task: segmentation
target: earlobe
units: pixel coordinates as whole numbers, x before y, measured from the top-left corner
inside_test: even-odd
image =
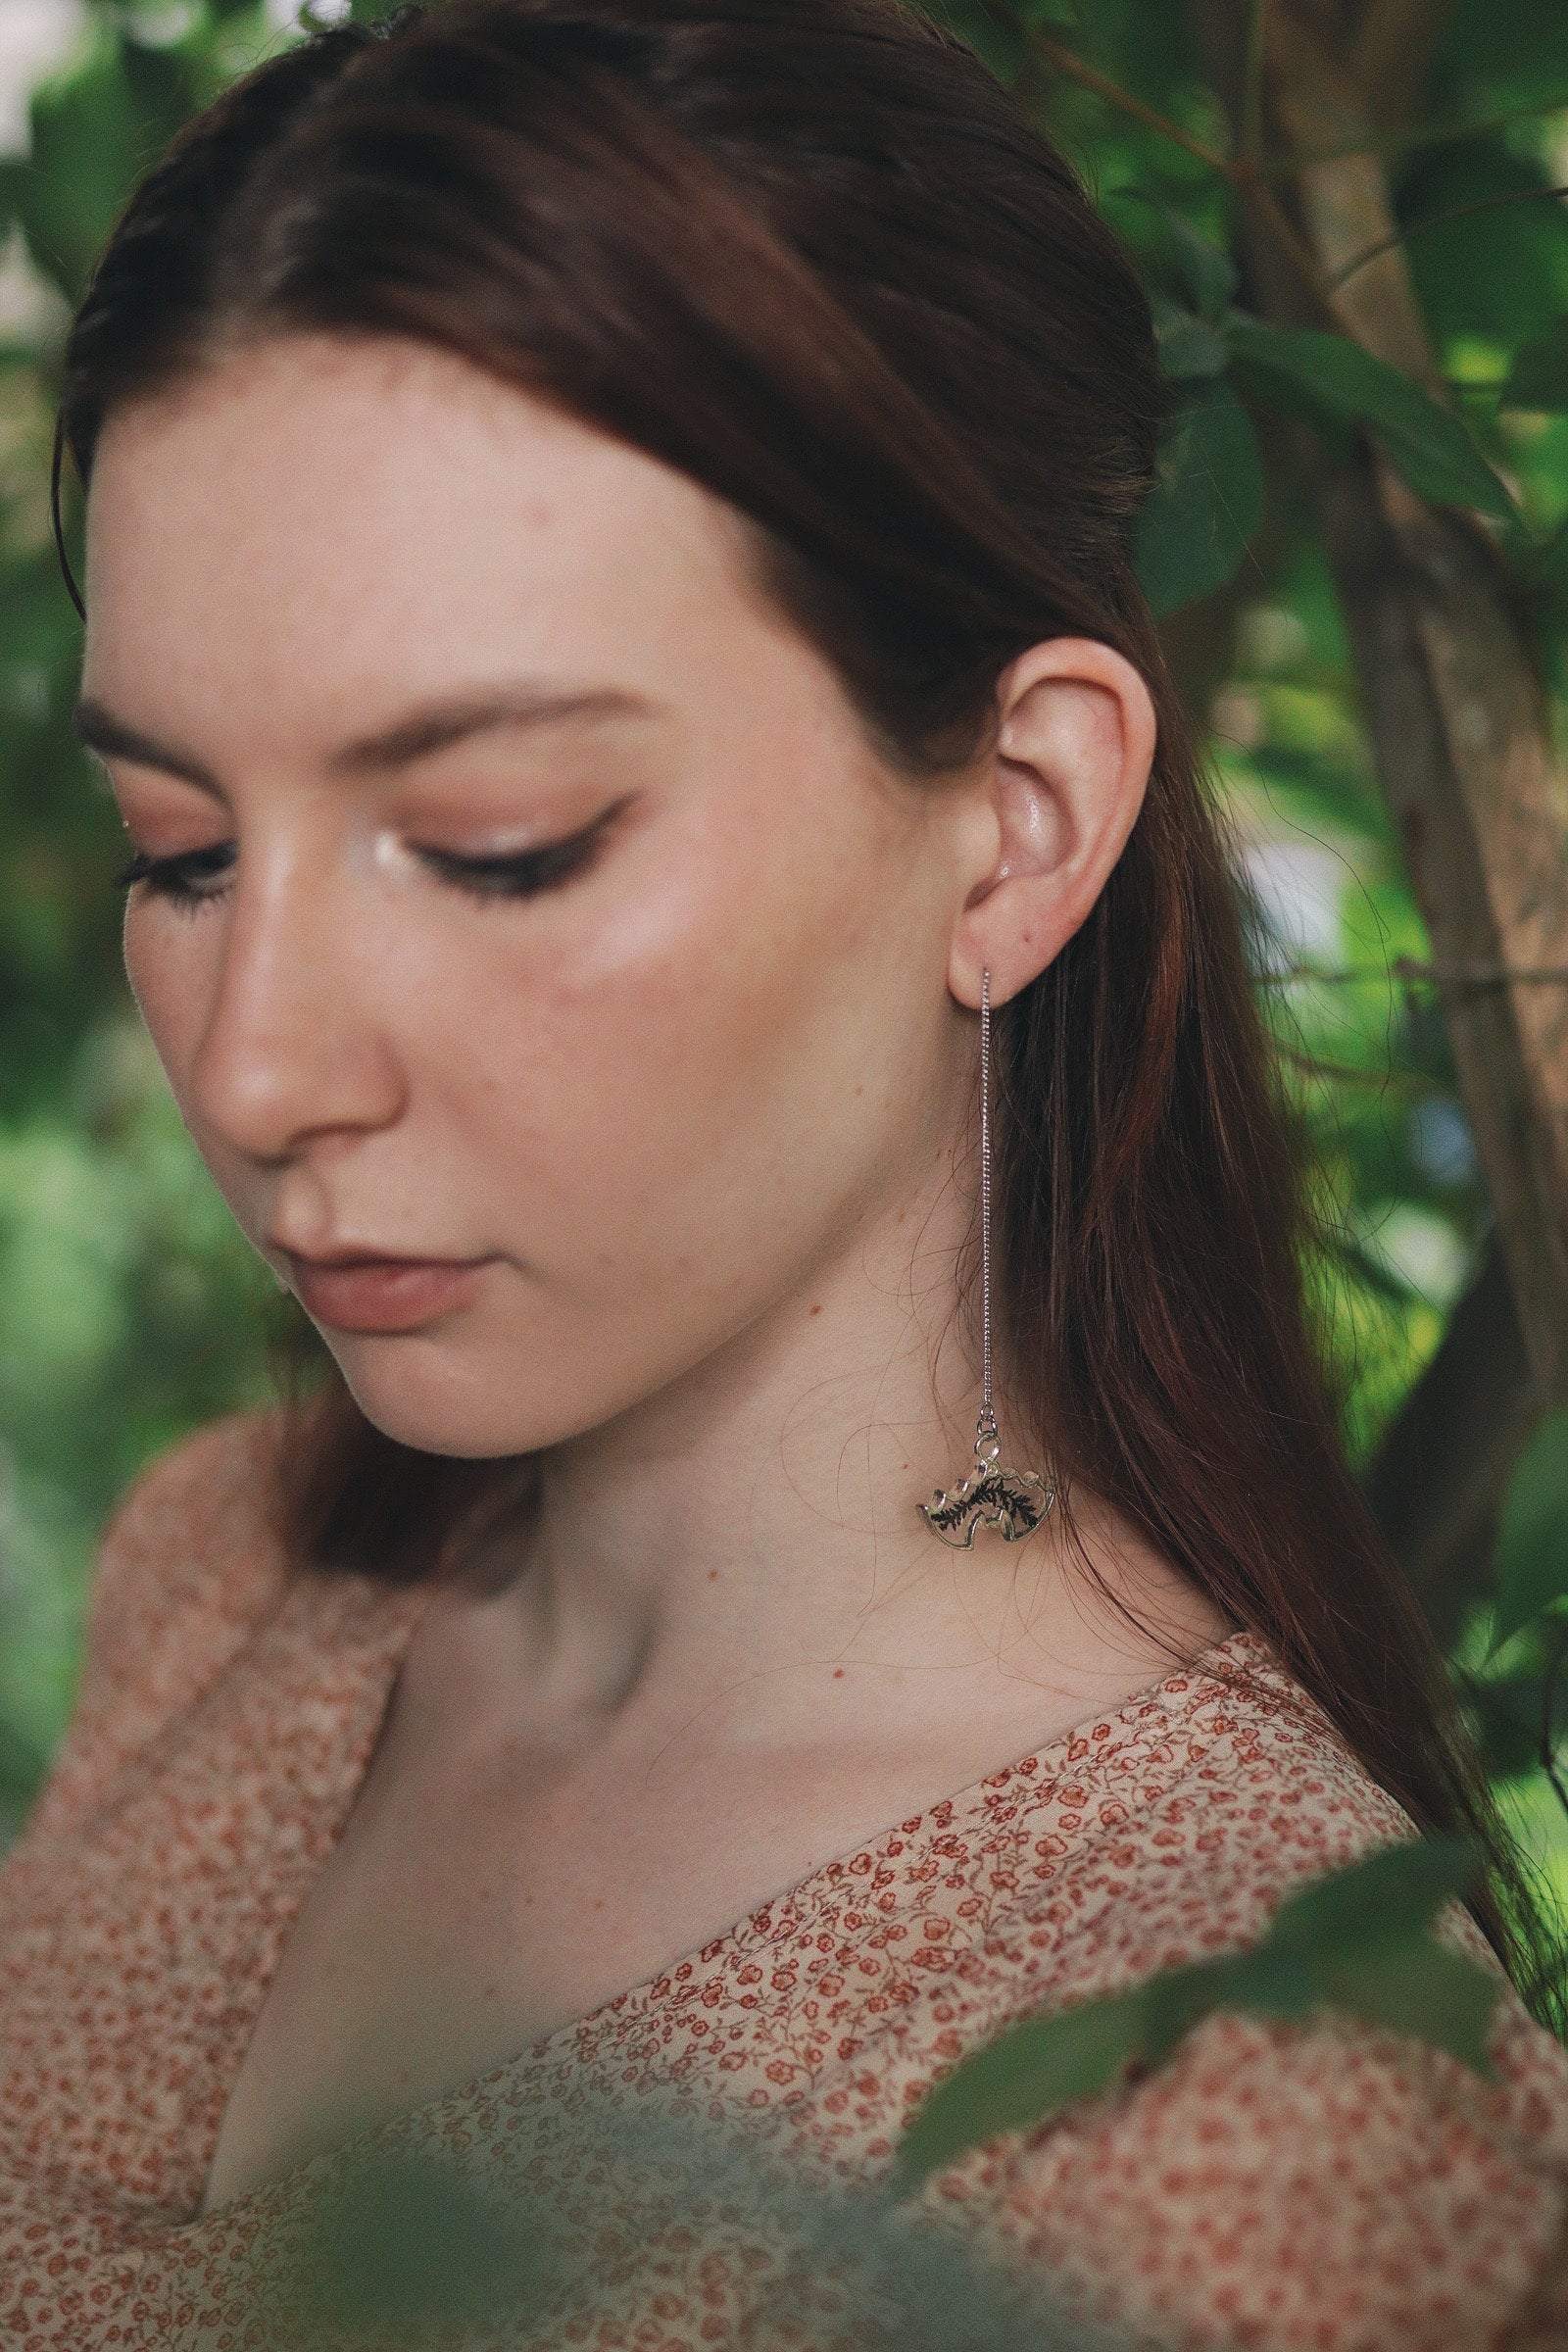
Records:
[[[1003,1004],[1037,977],[1083,923],[1104,887],[1142,808],[1155,748],[1156,720],[1149,687],[1133,664],[1106,645],[1088,639],[1054,639],[1018,658],[999,680],[997,746],[974,782],[989,798],[1000,834],[1000,853],[987,871],[970,876],[953,933],[948,985],[961,1004],[979,1007],[982,970],[990,968],[993,1003]]]

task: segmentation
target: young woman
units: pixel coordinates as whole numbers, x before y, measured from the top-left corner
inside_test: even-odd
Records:
[[[182,1112],[241,1226],[325,1340],[334,1375],[304,1406],[204,1431],[138,1483],[106,1538],[76,1725],[3,1886],[0,2333],[19,2347],[244,2341],[240,2259],[359,2139],[459,2150],[497,2188],[546,2160],[578,2102],[669,2087],[831,2177],[879,2180],[918,2094],[1008,2021],[1253,1938],[1295,1886],[1414,1828],[1492,1835],[1428,1642],[1348,1478],[1302,1315],[1295,1193],[1226,870],[1128,558],[1160,403],[1139,287],[1070,174],[963,48],[882,0],[460,0],[295,46],[210,109],[143,183],[106,253],[70,343],[63,436],[89,491],[82,734],[105,762],[129,836],[127,967]],[[1494,2031],[1496,2079],[1370,2030],[1211,2022],[1161,2072],[955,2168],[931,2193],[984,2242],[1152,2344],[1411,2348],[1555,2342],[1552,2272],[1568,2206],[1568,2062],[1510,1995]],[[770,2341],[765,2262],[710,2264],[692,2230],[552,2325],[547,2343]],[[1476,1915],[1516,1968],[1495,1883]]]

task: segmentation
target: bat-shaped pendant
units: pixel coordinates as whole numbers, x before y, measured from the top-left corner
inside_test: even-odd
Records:
[[[976,1463],[973,1473],[955,1489],[935,1492],[929,1503],[917,1506],[932,1531],[950,1547],[971,1548],[979,1526],[995,1527],[1007,1543],[1025,1539],[1044,1521],[1055,1500],[1055,1489],[1035,1473],[1004,1470],[1000,1465],[1000,1447],[995,1423],[983,1414],[975,1446]]]

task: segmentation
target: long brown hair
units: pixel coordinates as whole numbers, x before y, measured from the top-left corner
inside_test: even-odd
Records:
[[[70,342],[61,429],[85,483],[105,413],[254,338],[294,330],[415,337],[448,349],[685,471],[751,518],[771,592],[836,667],[880,744],[932,779],[984,746],[1002,667],[1037,640],[1071,631],[1108,641],[1143,669],[1160,710],[1160,748],[1143,814],[1100,902],[1076,938],[999,1021],[1004,1138],[998,1176],[1009,1393],[1057,1467],[1111,1503],[1237,1624],[1260,1634],[1419,1827],[1477,1836],[1501,1886],[1477,1898],[1489,1934],[1515,1962],[1519,1884],[1420,1614],[1350,1478],[1301,1293],[1302,1191],[1250,982],[1234,887],[1131,560],[1131,527],[1152,483],[1161,402],[1149,312],[1134,272],[1068,168],[962,45],[888,0],[458,0],[315,35],[252,74],[189,125],[135,194],[99,266]],[[421,1456],[373,1431],[334,1375],[302,1411],[288,1464],[290,1532],[300,1553],[396,1578],[425,1574],[464,1525],[517,1486],[519,1466]]]

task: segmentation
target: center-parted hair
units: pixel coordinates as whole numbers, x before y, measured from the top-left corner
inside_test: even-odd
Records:
[[[1152,480],[1162,400],[1148,308],[1131,267],[1067,166],[963,45],[889,0],[454,0],[313,36],[256,71],[191,123],[134,194],[85,296],[69,347],[61,430],[85,483],[104,416],[259,340],[298,331],[415,338],[460,356],[683,471],[750,518],[760,574],[784,611],[835,666],[878,747],[932,789],[988,744],[1003,666],[1038,640],[1069,632],[1105,640],[1142,668],[1159,710],[1160,743],[1144,811],[1097,906],[1054,963],[998,1016],[999,1331],[1015,1432],[1121,1513],[1238,1624],[1260,1633],[1418,1826],[1478,1836],[1511,1903],[1524,1900],[1419,1611],[1351,1480],[1301,1293],[1302,1190],[1248,972],[1236,893],[1131,561],[1132,527]],[[403,1579],[427,1573],[518,1479],[518,1466],[422,1456],[372,1430],[335,1376],[296,1413],[284,1458],[287,1533],[299,1555]],[[1477,1906],[1500,1949],[1513,1937],[1492,1893]]]

